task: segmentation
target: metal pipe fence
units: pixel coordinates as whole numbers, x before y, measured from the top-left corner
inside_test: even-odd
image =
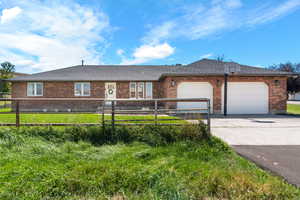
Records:
[[[177,126],[192,124],[190,123],[185,124],[181,123],[165,123],[165,122],[185,120],[181,115],[184,115],[196,113],[202,115],[196,120],[205,120],[209,131],[210,131],[210,111],[211,113],[210,99],[204,98],[172,98],[150,99],[114,99],[92,98],[0,98],[0,102],[10,102],[14,109],[13,113],[15,113],[15,123],[0,123],[0,126],[14,126],[18,127],[23,126],[89,126],[100,125],[104,128],[107,126],[112,126],[113,130],[117,126],[134,126],[149,125],[164,126],[168,125]],[[20,103],[25,102],[37,102],[37,101],[41,102],[45,101],[46,102],[81,101],[88,103],[91,101],[99,102],[101,109],[96,112],[99,114],[99,123],[21,123],[21,113],[26,113],[22,111]],[[125,106],[116,106],[119,104],[129,103],[129,102],[134,104],[145,103],[152,104],[146,108],[148,109],[129,109]],[[142,115],[151,116],[154,118],[136,119],[117,119],[116,114],[135,116],[133,115]],[[199,108],[177,108],[177,102],[190,102],[199,103]],[[175,118],[161,118],[162,115],[170,116],[180,116]],[[205,106],[200,107],[200,103],[204,103]],[[168,103],[173,103],[173,107],[168,105]],[[75,112],[63,112],[71,114]],[[107,116],[111,119],[106,119],[105,116]],[[201,117],[205,115],[205,119]],[[5,112],[1,113],[5,115]],[[151,123],[144,123],[149,122]]]

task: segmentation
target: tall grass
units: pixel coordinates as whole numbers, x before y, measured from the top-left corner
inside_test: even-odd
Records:
[[[116,200],[129,199],[168,199],[172,200],[199,199],[297,199],[300,195],[300,191],[284,182],[279,178],[273,176],[238,156],[224,143],[213,137],[207,137],[205,126],[163,127],[146,126],[142,127],[117,128],[113,133],[111,129],[103,130],[99,127],[82,128],[78,127],[64,129],[46,128],[0,129],[0,199],[10,200],[27,199],[73,199],[77,200],[96,199],[112,199]]]
[[[84,127],[76,126],[65,128],[56,128],[50,127],[46,128],[42,127],[13,129],[12,130],[19,135],[34,136],[38,136],[43,138],[49,141],[59,142],[70,141],[74,142],[83,141],[92,143],[93,145],[114,144],[119,142],[126,143],[130,143],[134,141],[144,142],[145,143],[152,146],[165,145],[179,141],[187,140],[194,141],[199,141],[203,139],[208,139],[210,135],[205,124],[201,123],[197,125],[185,125],[177,127],[175,126],[156,126],[152,125],[140,126],[118,126],[114,129],[110,126],[106,126],[103,130],[101,126]],[[6,134],[6,131],[0,129],[0,134]]]

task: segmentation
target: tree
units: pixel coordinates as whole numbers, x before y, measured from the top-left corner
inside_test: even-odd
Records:
[[[280,71],[296,73],[300,73],[300,63],[294,63],[289,62],[285,63],[275,64],[268,67],[268,69],[276,70]],[[287,90],[289,94],[294,94],[298,92],[300,92],[300,76],[298,75],[291,77],[288,78],[287,83]]]
[[[219,62],[221,62],[225,61],[225,55],[223,54],[221,55],[216,56],[216,60]]]
[[[4,80],[14,77],[13,76],[14,71],[15,73],[15,66],[9,62],[4,62],[2,63],[1,64],[0,72],[1,84],[1,89],[0,87],[1,91],[0,92],[4,93],[8,93],[10,90],[10,84]]]
[[[299,73],[300,71],[300,63],[294,63],[289,62],[285,63],[275,64],[268,67],[269,69],[282,71],[286,72]]]

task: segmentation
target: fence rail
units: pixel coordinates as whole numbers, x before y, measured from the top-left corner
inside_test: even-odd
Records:
[[[166,125],[170,125],[179,126],[183,123],[159,123],[165,121],[175,121],[184,120],[181,118],[173,118],[167,119],[159,118],[160,115],[164,114],[166,115],[175,114],[179,115],[185,113],[193,114],[194,113],[201,113],[201,115],[205,115],[207,123],[208,128],[210,131],[210,99],[204,98],[173,98],[151,99],[114,99],[92,98],[0,98],[0,102],[11,102],[11,105],[14,106],[15,118],[15,123],[0,123],[0,126],[14,126],[18,127],[23,126],[86,126],[102,125],[104,127],[107,125],[112,126],[113,130],[117,126],[135,126],[149,124],[161,126]],[[75,101],[86,101],[87,103],[91,101],[98,102],[102,105],[102,109],[98,112],[100,115],[99,123],[21,123],[20,116],[21,112],[20,105],[21,102],[29,102],[42,101],[52,102]],[[131,102],[135,103],[142,102],[149,102],[154,104],[153,108],[144,109],[140,110],[135,109],[131,110],[127,108],[128,109],[121,109],[115,105],[120,102],[125,103]],[[199,103],[199,108],[176,108],[169,108],[165,105],[160,108],[158,104],[165,103],[177,103],[180,102],[192,102]],[[135,115],[144,114],[153,116],[153,119],[116,119],[116,114],[122,114]],[[105,119],[105,115],[109,115],[111,119],[109,120]],[[130,123],[132,122],[154,122],[152,123]],[[200,103],[205,103],[204,108],[200,107]],[[131,122],[129,123],[117,123],[119,122]],[[75,113],[73,112],[66,112],[69,113]]]

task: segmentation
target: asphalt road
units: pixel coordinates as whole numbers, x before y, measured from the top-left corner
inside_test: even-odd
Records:
[[[284,115],[283,116],[277,115],[272,116],[270,115],[265,116],[262,115],[258,116],[238,116],[223,118],[212,118],[212,133],[226,142],[234,148],[237,153],[246,158],[254,162],[259,166],[272,172],[284,178],[290,183],[300,187],[300,117]]]
[[[237,153],[250,160],[254,162],[259,166],[272,172],[283,177],[286,181],[299,187],[300,187],[300,145],[283,145],[265,146],[243,145],[235,145],[231,147],[233,147]]]

